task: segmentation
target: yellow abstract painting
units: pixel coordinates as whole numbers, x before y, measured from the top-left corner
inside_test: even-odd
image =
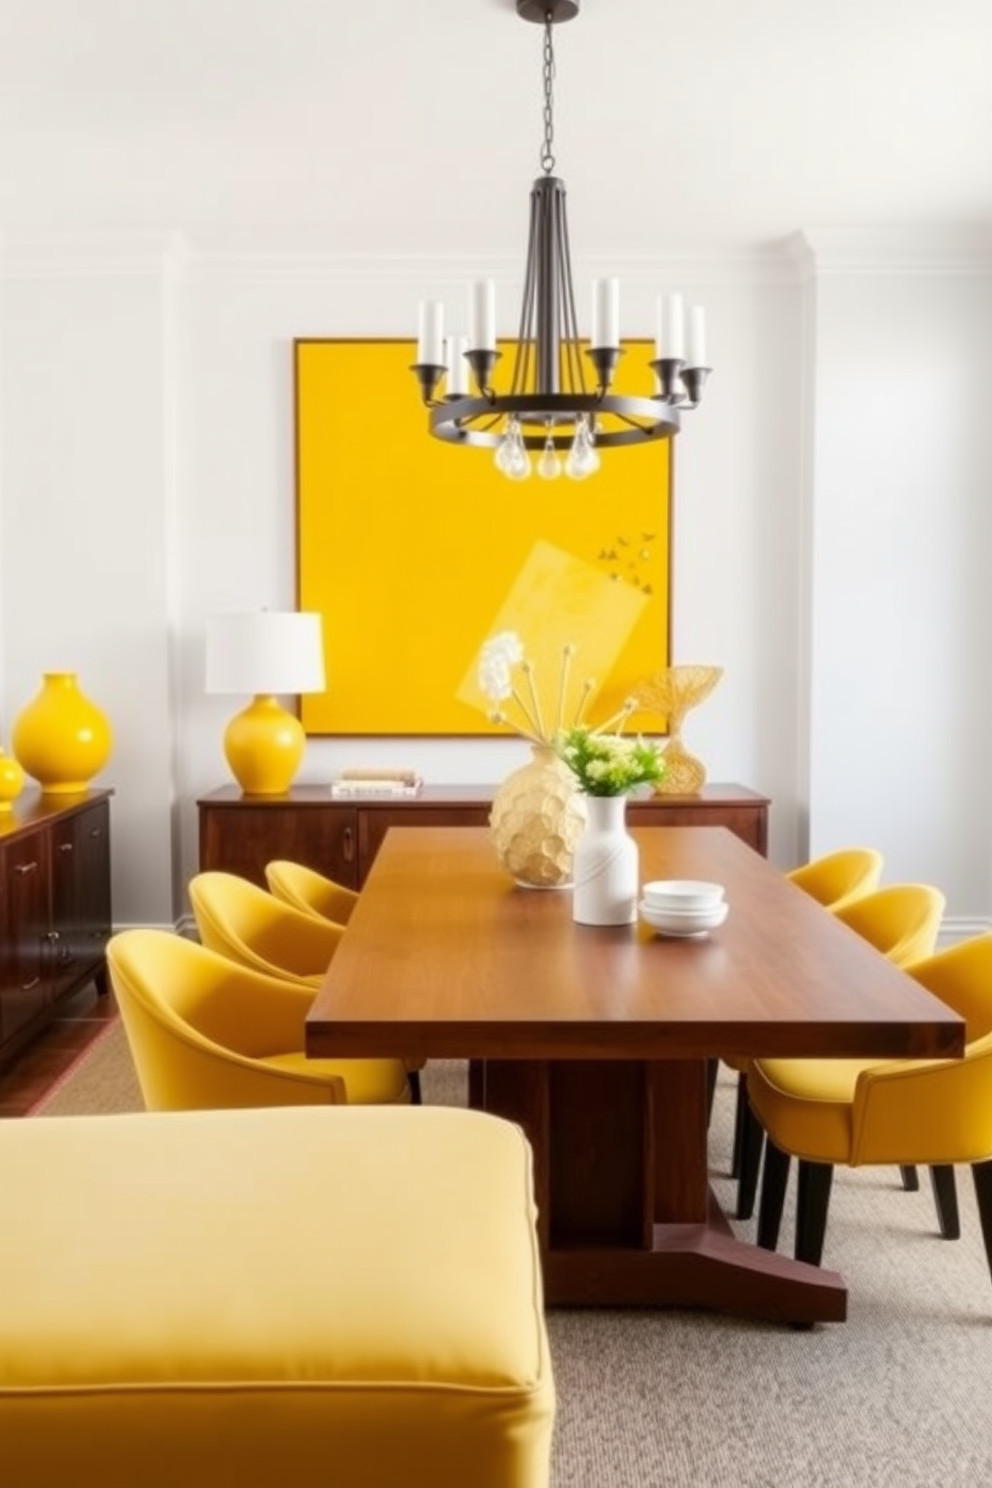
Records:
[[[603,718],[619,709],[637,682],[670,662],[670,445],[664,441],[603,453],[600,471],[588,480],[510,481],[494,468],[491,450],[458,448],[428,437],[427,418],[409,367],[415,356],[412,342],[396,340],[298,340],[295,344],[295,380],[298,606],[323,616],[328,689],[302,700],[303,725],[310,735],[494,735],[507,731],[491,723],[474,675],[481,644],[499,630],[515,630],[538,670],[553,674],[563,644],[575,646],[575,674],[597,680],[590,708]],[[645,376],[646,346],[620,363],[637,364]],[[618,391],[646,391],[619,377]]]

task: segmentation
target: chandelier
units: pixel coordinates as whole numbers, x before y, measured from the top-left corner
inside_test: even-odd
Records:
[[[458,445],[491,447],[497,467],[511,479],[525,480],[532,471],[528,451],[540,452],[535,468],[547,480],[564,473],[577,480],[599,469],[599,450],[669,438],[679,431],[681,410],[697,407],[710,369],[705,364],[705,323],[703,307],[691,306],[687,327],[682,295],[672,294],[658,298],[655,358],[646,364],[654,375],[654,391],[640,396],[610,390],[621,357],[618,279],[593,280],[591,334],[584,352],[579,336],[567,222],[565,183],[555,175],[553,93],[555,70],[552,27],[577,15],[580,0],[515,0],[519,17],[544,25],[542,174],[533,182],[525,278],[510,388],[502,393],[491,384],[498,359],[494,281],[474,282],[469,291],[468,334],[445,335],[443,303],[421,301],[415,373],[429,417],[429,434]]]

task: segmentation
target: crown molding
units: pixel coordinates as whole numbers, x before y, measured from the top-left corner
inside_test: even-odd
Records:
[[[29,233],[8,230],[0,239],[0,279],[32,279],[118,277],[176,278],[182,275],[190,255],[189,244],[179,232],[133,233],[98,232],[89,234]]]
[[[42,233],[7,229],[0,237],[0,278],[163,277],[185,282],[266,282],[417,285],[426,294],[486,276],[502,284],[518,285],[523,267],[521,255],[339,253],[325,243],[271,245],[246,238],[198,244],[181,231],[136,232]],[[676,283],[699,287],[808,284],[828,276],[901,275],[992,276],[992,223],[988,226],[933,228],[806,228],[784,238],[748,246],[690,249],[647,255],[575,255],[575,269],[585,277],[618,276],[626,284],[641,288]]]
[[[186,271],[192,280],[267,281],[277,279],[347,283],[417,284],[427,295],[433,288],[490,276],[499,283],[518,284],[524,268],[523,255],[337,253],[324,247],[288,248],[219,245],[192,249]],[[626,284],[658,286],[675,282],[700,285],[796,282],[796,266],[780,244],[753,249],[652,255],[574,255],[576,272],[589,277],[616,275]]]
[[[911,276],[984,276],[992,274],[992,223],[943,227],[865,228],[806,228],[787,239],[787,249],[802,282],[829,276],[858,275]]]
[[[428,294],[433,286],[491,277],[502,283],[518,285],[524,268],[523,255],[339,252],[318,237],[280,245],[243,234],[216,241],[198,240],[181,231],[64,233],[13,230],[0,235],[0,276],[8,278],[173,275],[187,282],[283,281],[418,285]],[[757,245],[691,249],[640,255],[575,255],[575,268],[586,277],[619,276],[628,284],[652,286],[677,283],[705,286],[796,282],[796,267],[786,239]]]

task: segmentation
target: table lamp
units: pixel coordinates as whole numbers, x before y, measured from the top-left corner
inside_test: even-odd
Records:
[[[245,794],[269,796],[287,793],[302,759],[306,739],[300,720],[280,705],[275,694],[298,694],[323,691],[325,684],[321,615],[309,612],[279,612],[266,610],[209,617],[206,639],[206,692],[253,694],[253,700],[230,720],[224,735],[224,751],[228,765]]]

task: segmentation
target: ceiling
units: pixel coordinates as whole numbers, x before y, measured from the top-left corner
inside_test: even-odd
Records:
[[[541,133],[541,28],[518,19],[512,0],[17,0],[0,0],[0,232],[181,228],[195,245],[249,240],[284,245],[319,243],[343,254],[522,254],[530,179],[537,173]],[[583,0],[579,17],[556,30],[556,168],[568,184],[573,245],[618,255],[750,250],[775,244],[799,229],[982,227],[992,222],[992,0]]]

